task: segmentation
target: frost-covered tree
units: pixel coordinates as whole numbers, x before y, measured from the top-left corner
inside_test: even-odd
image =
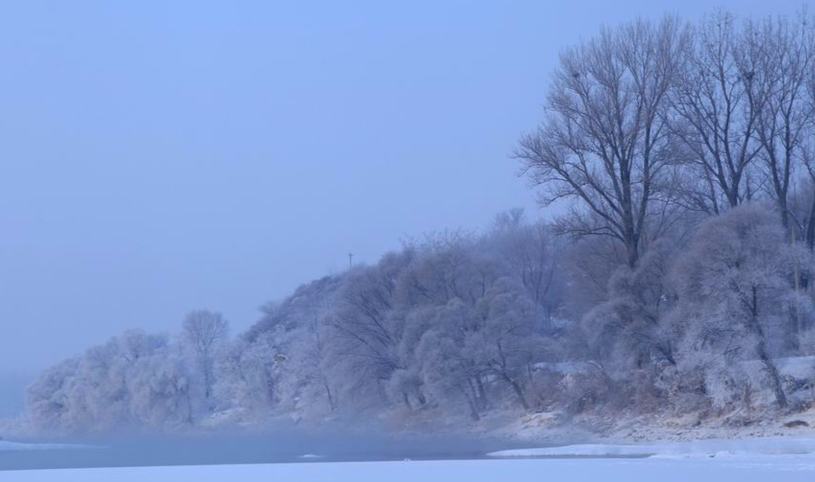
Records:
[[[337,295],[335,310],[325,318],[329,329],[326,333],[332,341],[332,345],[325,352],[334,362],[334,375],[342,378],[347,389],[345,394],[366,400],[365,404],[374,404],[385,399],[384,385],[394,372],[401,367],[397,352],[402,336],[404,325],[402,316],[398,309],[398,280],[413,260],[413,251],[407,250],[400,253],[387,253],[376,266],[360,267],[349,273]]]
[[[529,380],[533,363],[545,357],[546,347],[543,337],[536,332],[535,319],[536,303],[528,297],[522,285],[509,278],[502,278],[497,281],[479,301],[476,308],[480,313],[484,323],[479,330],[471,334],[467,342],[467,349],[474,353],[487,374],[492,375],[512,389],[523,409],[528,411],[531,407],[526,387]]]
[[[27,389],[27,410],[29,418],[35,427],[48,431],[66,428],[66,421],[72,408],[70,397],[80,361],[79,357],[67,359],[43,371]]]
[[[139,359],[134,365],[126,384],[131,398],[131,411],[138,422],[139,426],[161,429],[168,429],[194,423],[195,405],[192,383],[192,374],[179,352],[168,346]]]
[[[431,328],[423,334],[417,347],[420,379],[408,377],[409,373],[403,375],[413,388],[424,387],[437,403],[456,406],[457,400],[465,401],[472,417],[477,420],[490,404],[490,392],[499,393],[502,387],[511,393],[524,410],[532,407],[527,391],[533,362],[545,357],[545,346],[543,338],[535,332],[535,305],[527,296],[521,284],[509,278],[501,278],[489,287],[483,297],[472,306],[456,298],[435,311],[435,318],[430,321]]]
[[[140,330],[131,330],[118,337],[114,337],[105,344],[89,348],[84,354],[59,364],[48,370],[32,384],[29,390],[29,416],[36,426],[57,430],[82,431],[106,431],[135,425],[156,426],[157,416],[163,421],[167,420],[166,414],[151,413],[137,408],[142,392],[134,388],[133,382],[139,379],[146,380],[144,387],[149,387],[158,382],[156,370],[165,364],[171,365],[180,363],[181,359],[178,353],[171,352],[167,336],[150,334]],[[165,392],[154,398],[157,403],[176,403],[177,394]],[[161,396],[170,397],[158,401]]]
[[[212,386],[214,382],[214,363],[216,351],[221,344],[226,341],[228,333],[228,323],[221,313],[204,310],[196,310],[187,314],[182,325],[182,338],[191,351],[200,374],[203,380],[204,397],[207,401],[211,398]]]
[[[652,246],[640,260],[636,268],[632,269],[627,266],[620,267],[610,279],[608,289],[608,300],[599,304],[582,318],[581,325],[587,355],[608,377],[628,376],[634,371],[662,361],[674,364],[675,341],[662,326],[662,316],[671,305],[672,297],[667,286],[668,274],[674,252],[673,247],[664,240]]]
[[[246,419],[255,420],[262,414],[268,414],[274,407],[277,400],[275,367],[280,358],[268,336],[264,334],[257,337],[251,342],[241,338],[229,342],[221,353],[215,366],[216,380],[213,388],[213,392],[222,409],[239,411]]]
[[[478,322],[478,316],[473,308],[455,298],[438,310],[437,316],[433,321],[434,327],[423,335],[417,348],[417,359],[421,362],[420,369],[422,381],[433,400],[448,411],[457,411],[461,401],[465,402],[471,417],[475,420],[479,420],[483,412],[488,406],[488,397],[485,385],[485,374],[483,368],[474,357],[479,354],[467,349],[468,335],[474,331]]]
[[[492,232],[485,236],[482,244],[486,245],[483,249],[494,250],[496,260],[505,263],[507,270],[501,273],[519,280],[525,289],[528,296],[535,305],[535,322],[537,330],[545,332],[552,330],[552,322],[558,310],[562,307],[566,278],[563,274],[563,242],[553,234],[550,226],[542,222],[530,223],[524,222],[523,210],[511,210],[497,216]]]
[[[751,360],[759,361],[778,407],[787,406],[787,400],[773,356],[781,352],[779,341],[786,339],[785,333],[790,329],[790,310],[802,302],[795,291],[790,274],[794,263],[806,262],[801,252],[787,245],[779,216],[759,204],[747,204],[705,222],[676,266],[674,275],[679,301],[673,321],[682,332],[683,340],[679,356],[681,366],[690,371],[698,370],[703,373],[706,390],[713,391],[718,384],[728,384],[733,390],[742,386],[737,377],[731,374],[731,369]]]

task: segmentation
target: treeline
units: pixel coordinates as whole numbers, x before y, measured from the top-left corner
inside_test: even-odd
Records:
[[[804,381],[784,374],[777,362],[785,357],[815,354],[812,283],[815,236],[815,173],[812,169],[815,110],[815,32],[808,16],[739,22],[723,11],[693,26],[674,18],[628,23],[563,52],[547,96],[543,121],[537,130],[522,137],[515,155],[544,205],[558,201],[567,211],[551,224],[526,221],[520,210],[500,214],[491,228],[481,233],[446,232],[408,243],[371,266],[363,266],[304,285],[286,300],[264,306],[262,317],[251,329],[230,341],[222,317],[206,311],[191,313],[177,339],[132,332],[46,371],[29,390],[29,416],[38,427],[57,429],[104,429],[123,424],[158,427],[199,424],[216,416],[246,423],[285,414],[313,420],[345,414],[420,413],[441,417],[464,413],[475,421],[491,411],[549,410],[572,413],[600,410],[754,415],[756,408],[805,409],[812,401]]]
[[[375,266],[364,266],[302,286],[286,300],[264,306],[262,318],[243,335],[228,341],[224,329],[191,329],[190,320],[223,320],[219,315],[204,311],[191,313],[177,338],[134,331],[47,370],[29,389],[29,416],[38,427],[52,429],[107,429],[123,425],[157,427],[174,427],[198,423],[216,413],[245,421],[256,421],[283,414],[314,418],[401,406],[410,411],[439,407],[455,412],[466,408],[474,419],[510,395],[517,407],[530,408],[539,402],[531,389],[534,363],[553,355],[552,337],[564,324],[555,317],[561,305],[565,279],[558,264],[560,246],[544,224],[523,224],[520,210],[500,216],[493,231],[483,236],[454,232],[435,235],[387,255]],[[219,336],[201,336],[216,330]]]
[[[43,372],[28,389],[28,416],[33,425],[39,429],[76,432],[101,431],[124,427],[170,429],[193,424],[213,411],[214,368],[217,357],[227,340],[228,323],[217,313],[202,310],[189,313],[183,322],[181,334],[173,339],[165,334],[148,334],[141,330],[132,330],[101,345],[90,348],[82,355],[68,359]]]

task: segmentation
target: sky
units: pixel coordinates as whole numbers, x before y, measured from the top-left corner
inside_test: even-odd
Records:
[[[0,2],[0,364],[2,372],[34,372],[134,327],[173,334],[190,309],[221,310],[237,335],[258,319],[261,304],[281,299],[303,282],[347,269],[349,252],[356,263],[372,263],[407,237],[447,229],[482,229],[502,210],[523,206],[532,217],[544,216],[509,155],[520,136],[540,121],[547,83],[561,49],[594,35],[601,26],[672,12],[693,20],[713,10],[708,2],[685,0],[611,2],[602,0],[488,1],[140,1],[136,2],[9,0]],[[740,15],[793,14],[803,1],[727,0],[717,4]]]

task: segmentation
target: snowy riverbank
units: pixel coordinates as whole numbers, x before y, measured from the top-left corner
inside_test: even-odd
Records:
[[[3,472],[3,482],[131,482],[149,480],[193,480],[197,482],[236,480],[247,482],[277,480],[285,481],[306,480],[316,482],[331,481],[378,482],[384,480],[399,482],[464,480],[470,482],[509,480],[516,482],[547,480],[589,481],[604,480],[683,482],[690,480],[697,482],[736,480],[743,482],[764,481],[783,475],[785,482],[811,481],[815,475],[815,458],[808,455],[767,455],[750,458],[720,458],[676,459],[662,458],[640,459],[552,459],[403,462],[323,463],[123,468]]]
[[[43,450],[83,449],[92,447],[91,446],[74,444],[39,443],[24,443],[4,440],[0,440],[0,451],[20,451]]]
[[[782,437],[735,439],[716,439],[682,442],[643,444],[581,444],[542,448],[518,449],[494,452],[487,455],[498,458],[565,457],[664,457],[668,458],[723,457],[735,458],[740,457],[749,458],[780,455],[791,456],[810,456],[815,464],[815,435],[804,437]]]

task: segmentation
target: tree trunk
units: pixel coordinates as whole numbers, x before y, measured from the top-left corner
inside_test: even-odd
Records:
[[[525,411],[529,411],[530,407],[526,399],[523,389],[517,381],[513,379],[506,375],[503,375],[504,379],[510,384],[517,396],[520,403]]]
[[[783,409],[788,406],[788,401],[781,382],[779,373],[773,361],[769,356],[766,349],[765,336],[758,317],[758,297],[757,288],[753,286],[751,295],[750,306],[750,321],[752,329],[756,334],[758,341],[757,347],[758,355],[769,375],[775,398],[779,408]]]
[[[759,352],[759,356],[765,367],[770,377],[775,398],[779,408],[783,409],[788,406],[788,401],[782,385],[779,372],[775,364],[766,352],[765,342],[761,341],[758,348]]]
[[[807,247],[811,253],[815,247],[815,193],[813,193],[813,202],[811,207],[806,225],[805,239]],[[803,292],[808,292],[810,273],[808,269],[803,271],[801,278],[801,287]]]
[[[480,412],[478,400],[478,396],[473,383],[472,379],[468,379],[467,383],[469,390],[465,387],[461,387],[462,391],[464,395],[467,400],[470,411],[471,418],[475,421],[480,421]]]
[[[480,421],[480,416],[475,400],[474,400],[469,397],[468,398],[468,402],[470,409],[470,414],[472,419],[477,422]]]
[[[331,412],[334,412],[336,408],[335,405],[331,391],[327,383],[324,383],[324,387],[329,404],[329,405]]]
[[[187,424],[192,425],[193,423],[193,410],[191,397],[189,388],[185,388],[184,399],[186,403],[186,410],[187,414],[186,419]]]
[[[475,379],[478,392],[478,396],[477,398],[479,406],[481,410],[486,410],[488,404],[486,392],[482,381],[480,376],[476,376]]]

